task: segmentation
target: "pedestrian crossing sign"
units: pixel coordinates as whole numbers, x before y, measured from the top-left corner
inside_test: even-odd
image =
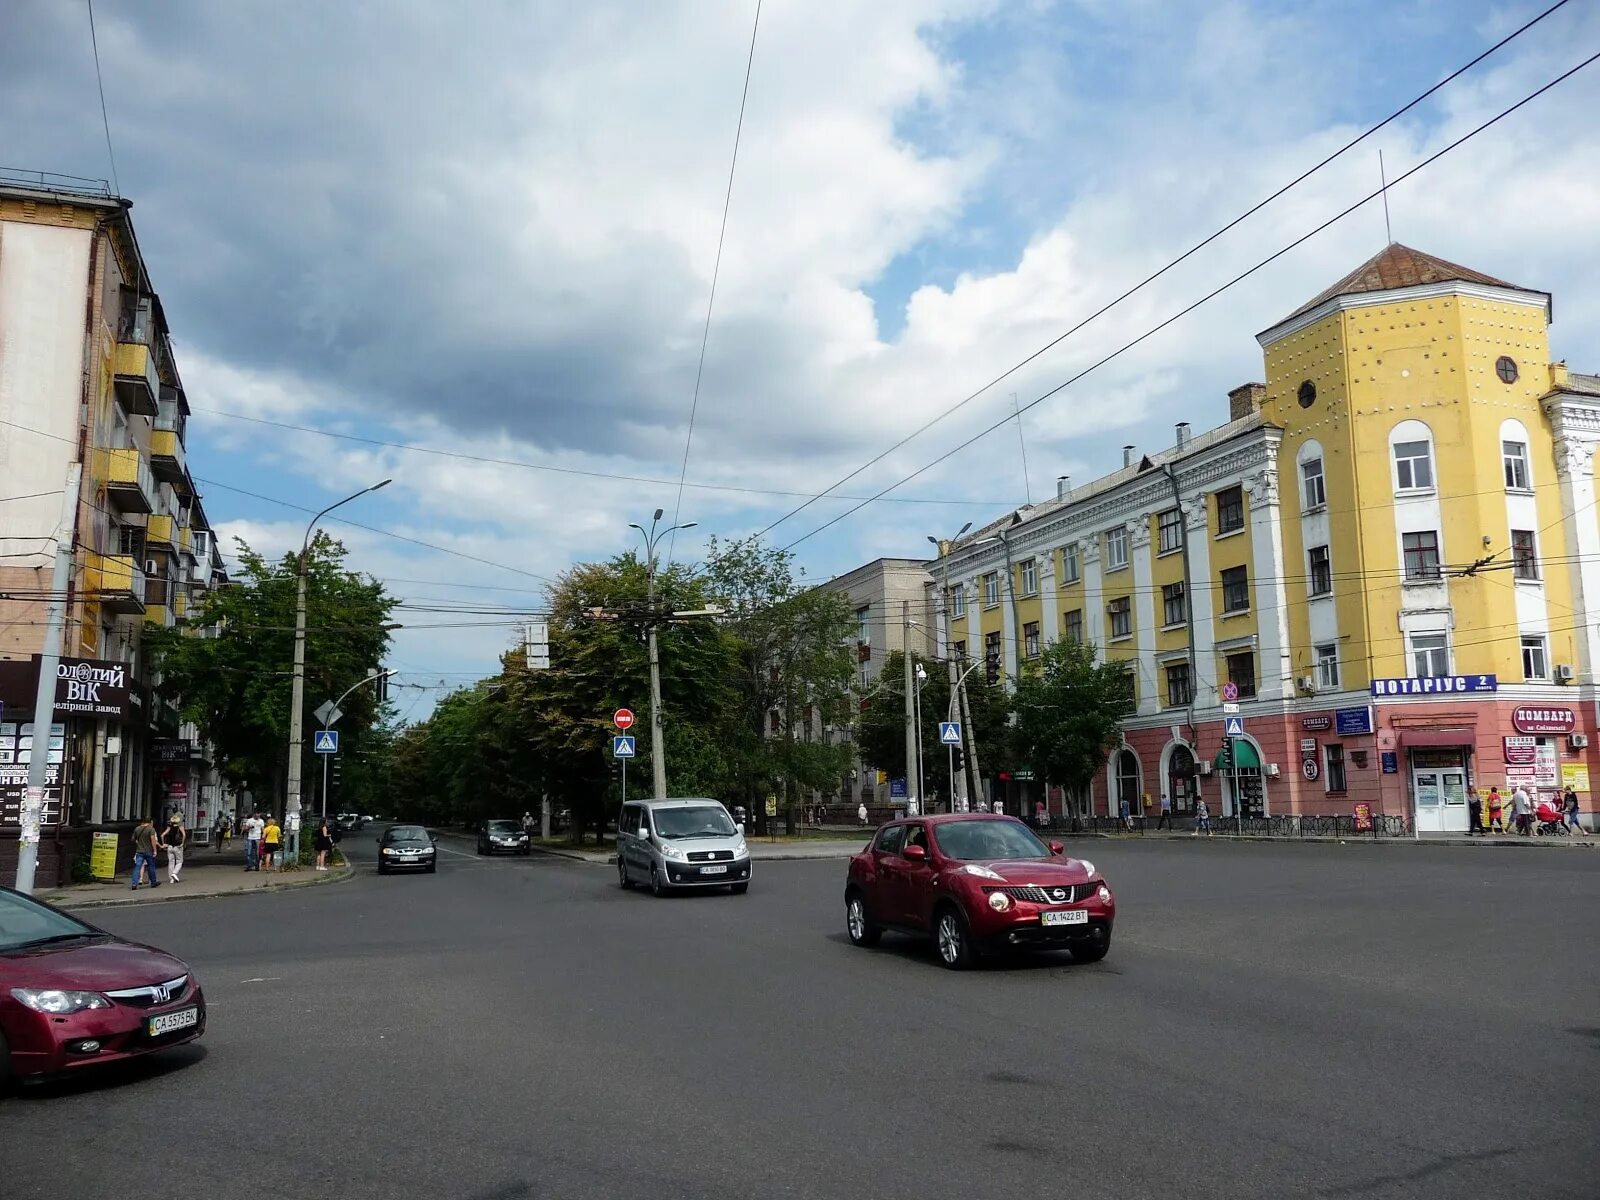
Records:
[[[314,752],[321,754],[338,754],[339,742],[339,734],[337,730],[325,729],[317,732],[314,739]]]
[[[960,722],[945,721],[939,723],[940,743],[949,746],[960,746],[962,740]]]
[[[1235,739],[1244,737],[1244,722],[1242,716],[1233,715],[1225,717],[1225,737]]]
[[[635,738],[630,735],[615,735],[613,739],[613,753],[615,758],[631,758],[635,756]]]

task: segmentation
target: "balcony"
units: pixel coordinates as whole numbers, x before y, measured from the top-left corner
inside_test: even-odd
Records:
[[[177,531],[177,547],[179,552],[189,559],[190,563],[194,564],[198,562],[195,549],[193,532],[188,526],[180,526]]]
[[[185,444],[185,421],[175,388],[164,388],[167,397],[160,400],[151,441],[151,467],[156,476],[186,495],[192,490],[188,483]]]
[[[102,448],[94,451],[94,470],[96,479],[104,483],[109,505],[121,513],[149,513],[153,510],[156,488],[152,472],[136,447],[114,449]]]
[[[116,346],[114,358],[115,388],[117,400],[128,414],[153,417],[157,414],[160,385],[156,356],[151,346],[139,342],[123,341]]]
[[[148,578],[145,583],[144,596],[145,603],[144,610],[145,621],[149,624],[168,627],[174,624],[173,610],[170,606],[174,588],[171,580],[164,578]]]
[[[146,535],[145,539],[148,547],[170,551],[177,550],[177,531],[175,519],[169,515],[157,513],[149,516],[145,529]]]
[[[90,552],[87,557],[86,570],[86,588],[89,598],[96,599],[107,611],[129,614],[144,614],[148,581],[131,555],[106,555]]]
[[[172,598],[172,607],[174,619],[180,622],[187,620],[190,611],[189,599],[184,589],[176,588]]]

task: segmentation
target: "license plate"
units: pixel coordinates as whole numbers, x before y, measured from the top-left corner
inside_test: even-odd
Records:
[[[1088,911],[1079,909],[1077,910],[1053,911],[1041,913],[1041,923],[1048,926],[1088,924]]]
[[[703,875],[713,875],[726,874],[728,870],[727,865],[719,865],[715,866],[702,866],[699,872]]]
[[[151,1037],[194,1026],[198,1023],[198,1008],[190,1008],[148,1018],[148,1032]]]

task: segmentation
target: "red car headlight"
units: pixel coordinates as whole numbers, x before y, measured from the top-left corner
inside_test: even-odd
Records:
[[[1109,888],[1103,882],[1099,885],[1098,892],[1098,899],[1103,903],[1110,903],[1112,900],[1112,894]]]
[[[991,892],[988,897],[988,903],[990,908],[997,912],[1005,912],[1010,910],[1013,906],[1012,898],[1004,892]]]
[[[26,1007],[38,1012],[54,1015],[65,1015],[80,1011],[94,1009],[109,1009],[113,1005],[106,998],[94,992],[51,989],[14,988],[11,992],[13,998]]]

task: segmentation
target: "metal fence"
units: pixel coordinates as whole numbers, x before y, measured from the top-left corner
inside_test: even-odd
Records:
[[[1307,815],[1294,814],[1267,817],[1255,816],[1211,817],[1210,832],[1217,836],[1244,836],[1292,839],[1310,837],[1377,838],[1409,836],[1410,831],[1403,815],[1372,814],[1370,829],[1357,830],[1355,817],[1350,814]],[[1147,816],[1127,818],[1096,815],[1054,817],[1042,827],[1044,832],[1068,834],[1081,833],[1130,834],[1136,836],[1156,829],[1157,821]],[[1193,816],[1173,818],[1173,827],[1184,832],[1194,832],[1197,822]]]

